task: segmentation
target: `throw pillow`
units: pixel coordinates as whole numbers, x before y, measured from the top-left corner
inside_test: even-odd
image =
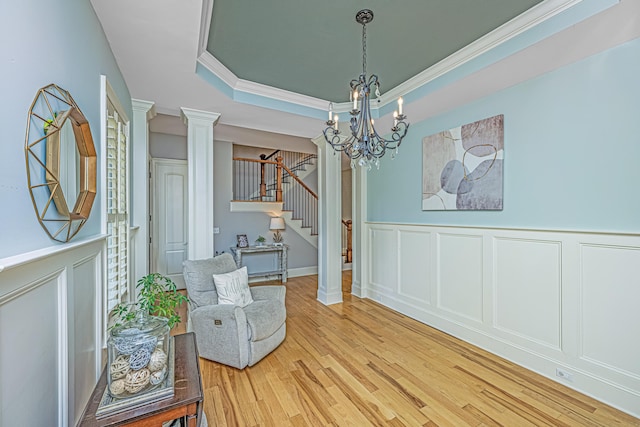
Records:
[[[218,296],[218,304],[232,304],[237,306],[244,307],[252,303],[253,301],[248,284],[248,277],[247,268],[246,266],[229,273],[219,274],[214,274],[213,278]]]

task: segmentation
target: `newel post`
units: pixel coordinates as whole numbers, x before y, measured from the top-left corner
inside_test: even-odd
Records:
[[[277,163],[276,168],[277,185],[276,190],[276,202],[282,202],[282,189],[283,171],[282,162],[283,158],[281,157],[277,157],[276,159]]]
[[[347,220],[346,222],[347,238],[347,245],[346,262],[351,264],[352,260],[352,220]]]

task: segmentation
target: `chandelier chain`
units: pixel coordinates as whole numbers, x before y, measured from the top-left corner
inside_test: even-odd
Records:
[[[363,73],[366,77],[366,61],[367,57],[366,52],[366,24],[363,24],[362,32],[362,36],[363,56],[362,63],[363,69]]]

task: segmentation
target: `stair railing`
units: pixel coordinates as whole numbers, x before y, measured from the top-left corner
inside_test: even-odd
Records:
[[[233,197],[234,201],[252,201],[256,202],[271,201],[282,202],[282,165],[277,161],[252,159],[248,158],[233,157]],[[267,189],[267,182],[276,182],[275,200],[269,193]]]
[[[291,184],[287,192],[287,196],[283,201],[283,210],[292,212],[292,219],[302,220],[302,228],[311,228],[311,234],[315,236],[318,232],[318,196],[290,169],[284,164],[282,164],[283,174],[288,174],[292,179]]]

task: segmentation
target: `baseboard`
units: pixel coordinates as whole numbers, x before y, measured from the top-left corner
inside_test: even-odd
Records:
[[[294,268],[288,269],[288,277],[297,277],[310,275],[314,275],[318,274],[318,266],[309,266],[307,267]],[[350,263],[348,264],[343,264],[343,271],[352,270],[352,264]]]
[[[290,278],[303,276],[312,275],[318,274],[318,267],[316,266],[310,266],[306,267],[292,268],[288,269],[288,277],[291,277]]]
[[[317,266],[310,266],[308,267],[292,268],[287,270],[289,279],[290,278],[311,275],[317,275],[318,271]],[[273,280],[278,275],[273,277],[258,277],[250,278],[249,283],[255,283]]]

